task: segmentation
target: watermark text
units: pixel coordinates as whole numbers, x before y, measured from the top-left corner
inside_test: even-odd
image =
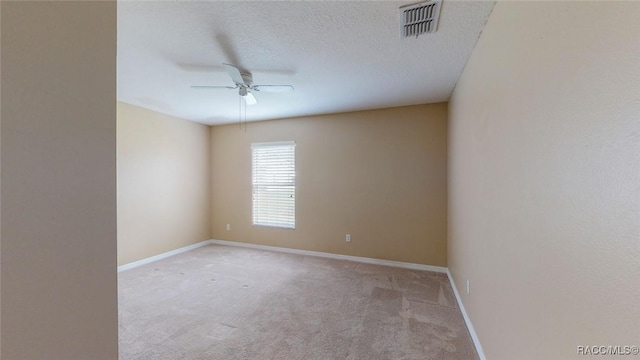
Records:
[[[594,356],[599,356],[622,355],[636,355],[640,354],[640,347],[635,345],[597,345],[593,346],[579,345],[577,347],[577,355]]]

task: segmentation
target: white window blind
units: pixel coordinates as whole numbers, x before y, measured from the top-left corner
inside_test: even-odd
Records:
[[[295,229],[295,142],[273,142],[271,143],[255,143],[251,145],[252,151],[252,174],[253,196],[253,225]]]

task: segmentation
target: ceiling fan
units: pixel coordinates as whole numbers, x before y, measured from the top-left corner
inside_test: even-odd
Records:
[[[229,64],[223,63],[225,69],[235,84],[235,87],[227,86],[191,86],[191,88],[202,89],[238,89],[239,94],[245,101],[247,105],[252,105],[258,103],[252,92],[289,92],[294,90],[293,86],[289,85],[253,85],[253,81],[251,73],[247,72],[241,72],[240,69],[233,65]]]

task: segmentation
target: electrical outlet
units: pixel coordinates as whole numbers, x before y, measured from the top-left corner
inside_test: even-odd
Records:
[[[229,231],[230,231],[231,227],[230,228],[230,224],[226,224],[226,230]]]
[[[351,236],[350,234],[346,234],[346,242],[350,242],[351,240]]]
[[[468,280],[466,280],[466,292],[468,296],[470,293],[470,281]]]

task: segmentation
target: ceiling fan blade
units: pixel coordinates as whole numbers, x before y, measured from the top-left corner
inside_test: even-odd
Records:
[[[294,87],[290,85],[256,85],[252,87],[254,91],[271,92],[281,93],[286,92],[290,92],[294,90]]]
[[[245,82],[241,74],[240,70],[236,67],[230,64],[223,63],[225,69],[234,82],[235,83],[241,85],[248,86]]]
[[[198,89],[235,89],[238,87],[222,86],[191,86],[191,88]]]
[[[256,99],[251,92],[247,92],[247,93],[244,97],[245,101],[247,105],[252,105],[257,104],[257,100]]]

